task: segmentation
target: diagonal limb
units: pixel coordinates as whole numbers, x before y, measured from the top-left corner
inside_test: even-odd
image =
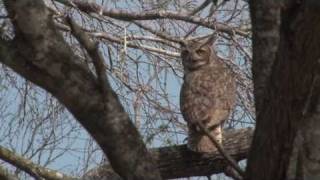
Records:
[[[225,158],[232,168],[238,172],[241,177],[244,177],[244,173],[242,169],[238,166],[235,160],[228,154],[226,152],[223,147],[219,143],[216,138],[211,135],[208,129],[204,126],[202,122],[198,122],[198,125],[200,129],[204,132],[216,147],[221,155]]]

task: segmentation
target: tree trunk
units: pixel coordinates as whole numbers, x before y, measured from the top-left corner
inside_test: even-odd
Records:
[[[257,112],[257,122],[247,166],[246,179],[251,180],[255,179],[264,180],[282,180],[292,178],[292,170],[295,166],[294,177],[296,179],[300,177],[304,178],[303,171],[303,167],[309,166],[311,160],[319,162],[318,148],[320,144],[314,135],[320,131],[318,112],[320,86],[319,73],[320,68],[319,64],[320,52],[320,4],[316,1],[311,0],[299,1],[289,1],[285,3],[270,0],[261,2],[257,2],[252,0],[250,6],[253,28],[253,66],[256,104]],[[319,173],[319,164],[317,163],[316,167],[308,168],[308,170],[314,169]],[[298,147],[302,142],[303,148]],[[301,134],[300,141],[297,134]]]

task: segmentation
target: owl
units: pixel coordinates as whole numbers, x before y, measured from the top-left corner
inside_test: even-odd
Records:
[[[222,142],[222,125],[228,118],[234,107],[236,98],[236,88],[234,76],[217,55],[211,46],[215,38],[208,38],[203,40],[188,40],[181,44],[181,56],[184,69],[184,82],[183,82],[180,94],[180,109],[184,119],[187,123],[188,127],[188,147],[193,151],[206,153],[216,151],[216,147],[210,140],[201,130],[198,125],[200,121],[209,131],[211,135],[221,144]]]

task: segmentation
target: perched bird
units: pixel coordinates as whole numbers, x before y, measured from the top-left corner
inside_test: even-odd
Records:
[[[222,125],[228,118],[234,107],[236,99],[236,87],[234,77],[230,71],[216,54],[214,50],[211,47],[215,38],[210,37],[202,40],[187,40],[181,43],[181,56],[184,69],[184,80],[180,94],[180,108],[184,119],[187,123],[188,127],[188,147],[192,150],[198,152],[214,152],[217,148],[210,140],[200,128],[199,123],[209,130],[211,135],[221,144],[222,142]]]

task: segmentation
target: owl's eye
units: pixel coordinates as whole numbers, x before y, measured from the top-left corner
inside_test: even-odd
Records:
[[[203,49],[199,49],[195,51],[197,52],[196,53],[200,55],[205,53],[206,51]]]

